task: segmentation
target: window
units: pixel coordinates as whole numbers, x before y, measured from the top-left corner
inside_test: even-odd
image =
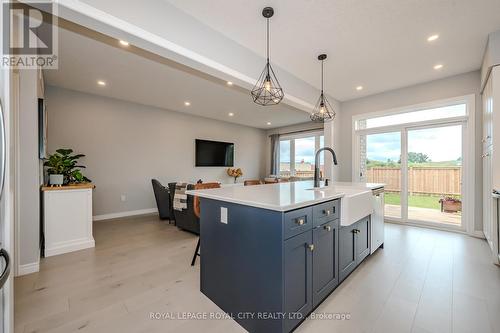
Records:
[[[472,230],[473,216],[470,212],[474,202],[470,194],[474,188],[473,164],[475,154],[473,140],[467,140],[474,137],[474,126],[467,126],[470,119],[474,119],[474,95],[469,95],[446,100],[436,101],[394,110],[388,110],[385,115],[379,112],[353,116],[353,181],[385,183],[385,218],[420,225],[429,225],[458,230]]]
[[[459,104],[455,105],[452,105],[421,110],[401,113],[391,115],[366,118],[357,120],[355,126],[356,130],[376,128],[380,127],[405,124],[425,121],[467,116],[467,111],[466,104]]]
[[[291,140],[281,140],[280,143],[280,175],[283,175],[290,176],[291,169],[290,166],[291,166],[290,151]]]
[[[314,176],[315,160],[315,152],[320,148],[324,146],[324,137],[321,132],[316,132],[314,133],[310,133],[292,136],[286,136],[280,140],[280,176],[287,177],[292,176],[302,178],[310,178]],[[321,154],[320,159],[320,170],[324,171],[324,154]]]

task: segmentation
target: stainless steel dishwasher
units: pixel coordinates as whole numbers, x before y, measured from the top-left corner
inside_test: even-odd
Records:
[[[375,252],[379,247],[383,248],[384,238],[384,187],[380,187],[372,189],[373,201],[373,213],[371,216],[371,236],[370,253]]]

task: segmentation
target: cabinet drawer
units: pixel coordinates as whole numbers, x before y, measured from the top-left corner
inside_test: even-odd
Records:
[[[339,200],[335,200],[317,205],[313,207],[313,226],[315,227],[321,225],[326,222],[339,218],[340,202]]]
[[[304,208],[284,213],[284,238],[287,239],[291,237],[299,234],[305,231],[312,229],[312,209],[313,208],[309,207]]]

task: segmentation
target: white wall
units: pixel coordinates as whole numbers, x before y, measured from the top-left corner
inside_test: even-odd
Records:
[[[19,265],[26,267],[35,267],[39,261],[40,213],[39,207],[40,199],[40,187],[39,168],[40,163],[38,149],[38,101],[37,70],[33,69],[27,70],[19,70],[19,123],[18,132],[19,144],[18,186],[17,190],[19,199],[17,203],[19,239]]]
[[[475,163],[476,178],[475,199],[475,230],[481,230],[482,226],[481,220],[483,215],[481,211],[482,162],[480,157],[481,147],[482,124],[481,109],[482,111],[481,97],[479,93],[480,85],[480,71],[471,72],[409,87],[399,89],[342,103],[341,108],[342,115],[340,119],[340,139],[341,141],[339,155],[340,175],[340,180],[347,181],[351,181],[352,169],[352,116],[365,113],[379,111],[442,99],[471,94],[475,94],[476,98],[475,139],[476,150]]]
[[[217,121],[156,108],[49,86],[46,90],[46,97],[49,123],[48,136],[49,153],[60,147],[68,147],[87,155],[81,162],[87,166],[85,173],[96,185],[93,204],[94,216],[146,209],[156,207],[151,185],[151,178],[157,178],[163,183],[182,180],[195,181],[201,178],[205,181],[216,180],[226,183],[232,182],[232,178],[226,175],[226,167],[194,167],[194,140],[197,138],[235,142],[235,167],[242,167],[244,174],[243,178],[258,178],[264,175],[266,143],[266,136],[263,130]],[[122,203],[120,195],[126,195],[126,201]]]

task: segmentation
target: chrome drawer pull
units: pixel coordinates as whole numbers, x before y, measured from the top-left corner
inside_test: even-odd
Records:
[[[314,244],[308,244],[307,247],[308,247],[310,251],[314,251]]]
[[[332,213],[331,212],[330,210],[323,210],[323,214],[328,216]]]
[[[305,222],[303,218],[299,218],[301,219],[297,219],[296,222],[297,224],[301,226],[302,224],[303,226]]]
[[[324,229],[328,231],[332,230],[331,229],[331,226],[327,225],[329,226],[324,226]]]

